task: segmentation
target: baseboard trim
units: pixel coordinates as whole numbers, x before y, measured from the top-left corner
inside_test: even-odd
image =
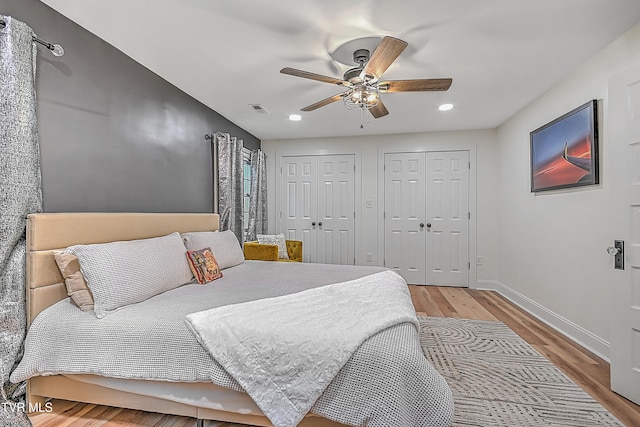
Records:
[[[489,280],[478,280],[476,289],[483,290],[491,290],[497,292],[516,305],[559,332],[588,350],[610,363],[610,343],[562,316],[552,311],[528,297],[510,288],[499,281]]]

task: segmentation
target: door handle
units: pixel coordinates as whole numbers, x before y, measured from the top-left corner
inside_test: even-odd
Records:
[[[315,227],[316,226],[316,222],[315,221],[311,223],[312,227]]]
[[[620,240],[614,240],[614,246],[607,248],[607,253],[614,256],[614,269],[624,270],[624,241]]]
[[[427,223],[426,225],[428,229],[430,229],[432,225],[431,223]]]
[[[322,222],[319,222],[318,225],[320,227],[322,227],[323,223],[322,225]]]
[[[424,228],[425,224],[423,223],[421,223],[419,224],[420,228]]]
[[[607,249],[607,253],[611,255],[617,255],[620,251],[620,249],[616,247],[608,247]]]

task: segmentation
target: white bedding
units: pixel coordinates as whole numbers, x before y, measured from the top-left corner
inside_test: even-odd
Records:
[[[241,386],[204,350],[186,324],[185,319],[188,314],[219,307],[286,295],[379,273],[381,268],[300,263],[247,261],[239,265],[224,270],[224,277],[206,285],[185,285],[123,308],[102,319],[97,319],[93,311],[82,311],[66,299],[44,310],[33,322],[27,334],[23,359],[11,374],[11,381],[18,382],[37,375],[86,374],[119,379],[190,383],[207,381],[235,391],[243,391]],[[412,323],[403,323],[381,331],[365,341],[353,354],[311,409],[312,413],[347,425],[375,427],[444,427],[449,425],[453,416],[453,399],[448,385],[423,355],[417,330]],[[352,303],[366,307],[366,291]],[[175,399],[169,390],[165,398]]]
[[[387,328],[405,322],[419,326],[405,281],[393,271],[385,271],[361,278],[288,295],[226,306],[187,315],[187,323],[208,352],[246,391],[276,427],[293,427],[298,424],[352,354],[366,339]]]

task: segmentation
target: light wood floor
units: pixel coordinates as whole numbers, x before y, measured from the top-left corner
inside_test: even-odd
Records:
[[[429,287],[410,286],[412,299],[419,315],[502,321],[545,356],[617,417],[628,427],[640,426],[640,407],[610,391],[609,386],[609,367],[608,363],[574,343],[541,322],[516,307],[494,292],[455,288]],[[33,414],[29,417],[35,427],[92,426],[190,427],[195,426],[195,419],[173,416],[70,402],[59,400],[53,400],[53,412]]]

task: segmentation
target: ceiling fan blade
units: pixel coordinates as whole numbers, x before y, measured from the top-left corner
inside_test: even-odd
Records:
[[[378,84],[380,91],[387,92],[402,92],[425,91],[444,91],[448,90],[452,83],[452,78],[444,78],[442,79],[426,79],[404,80],[392,80],[380,82]]]
[[[382,40],[366,64],[362,72],[361,77],[368,75],[372,76],[376,79],[380,78],[382,75],[398,57],[408,45],[408,43],[402,40],[393,37],[386,36]]]
[[[375,118],[379,118],[389,114],[389,112],[383,103],[382,100],[379,99],[377,104],[373,107],[370,108],[369,111],[372,115]]]
[[[281,73],[290,75],[309,79],[339,85],[343,85],[348,84],[344,80],[318,74],[301,70],[295,69],[288,67],[286,67],[280,70]]]
[[[340,100],[343,98],[344,93],[341,93],[322,100],[301,109],[301,111],[312,111],[319,108]]]

